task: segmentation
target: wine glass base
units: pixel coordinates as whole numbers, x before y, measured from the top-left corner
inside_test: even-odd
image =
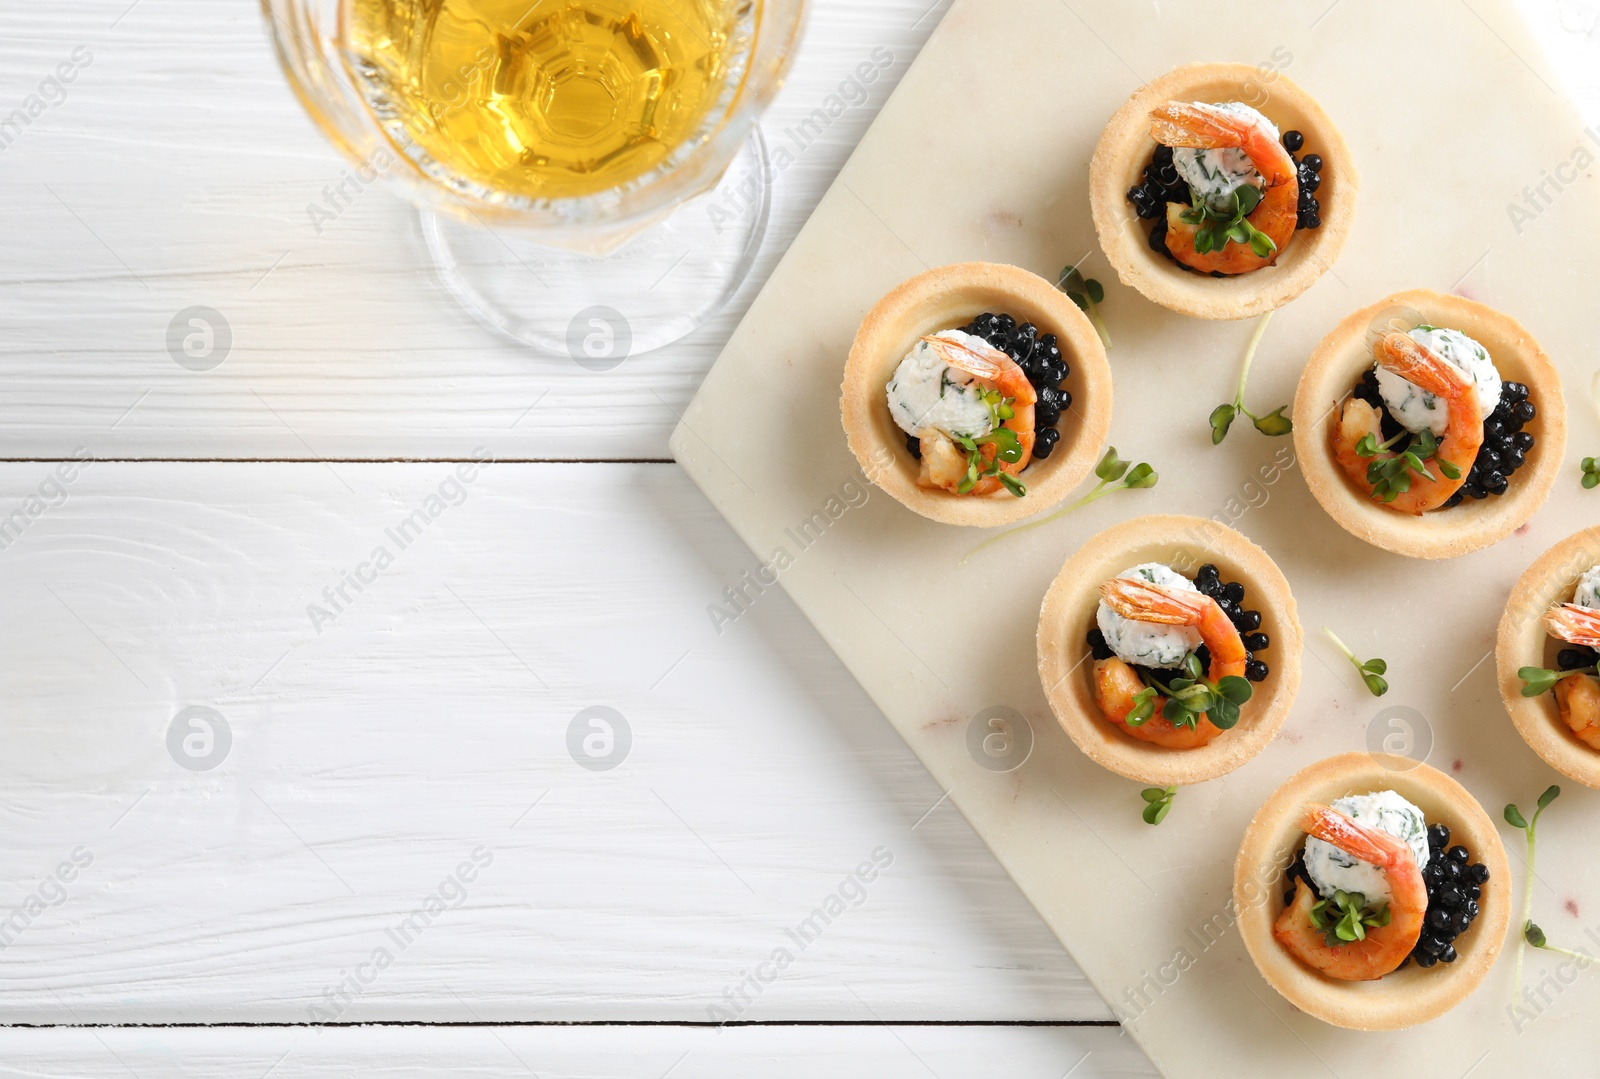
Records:
[[[568,357],[593,370],[607,370],[628,358],[680,340],[723,309],[747,277],[766,232],[771,200],[769,163],[765,143],[758,128],[714,189],[688,202],[611,253],[598,257],[539,244],[532,232],[498,224],[491,226],[421,210],[422,231],[442,280],[462,304],[485,324],[543,353]]]

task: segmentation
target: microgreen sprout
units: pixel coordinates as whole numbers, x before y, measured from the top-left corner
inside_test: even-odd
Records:
[[[1182,222],[1198,226],[1194,238],[1194,249],[1197,255],[1223,249],[1228,242],[1247,243],[1258,257],[1265,258],[1277,249],[1275,242],[1267,235],[1254,227],[1246,218],[1261,201],[1264,192],[1251,185],[1244,185],[1233,191],[1231,208],[1223,211],[1213,210],[1191,185],[1191,208],[1180,215]]]
[[[1164,684],[1152,674],[1141,672],[1147,688],[1134,695],[1135,706],[1124,719],[1128,726],[1138,726],[1153,717],[1158,692],[1167,698],[1161,715],[1174,726],[1195,729],[1202,718],[1208,718],[1214,726],[1226,731],[1236,725],[1240,715],[1240,706],[1250,700],[1254,689],[1246,678],[1227,674],[1215,682],[1207,680],[1204,666],[1193,652],[1184,657],[1182,675]]]
[[[1104,300],[1104,288],[1096,279],[1086,279],[1074,265],[1063,269],[1057,284],[1079,308],[1089,317],[1105,348],[1111,348],[1111,338],[1099,311],[1099,306]]]
[[[1548,943],[1545,933],[1536,923],[1529,920],[1524,922],[1523,933],[1523,938],[1525,942],[1533,947],[1558,953],[1578,960],[1585,967],[1594,961],[1594,956],[1581,952],[1577,952]]]
[[[1213,445],[1219,444],[1225,439],[1236,416],[1242,414],[1250,418],[1258,431],[1269,436],[1281,436],[1292,432],[1292,421],[1283,415],[1286,404],[1262,416],[1249,411],[1244,404],[1244,395],[1251,364],[1272,314],[1269,310],[1258,322],[1246,350],[1234,401],[1216,407],[1209,416]]]
[[[976,553],[1005,538],[1049,523],[1116,491],[1127,489],[1143,489],[1156,486],[1159,476],[1149,463],[1130,464],[1120,459],[1114,447],[1109,447],[1094,471],[1099,482],[1088,494],[1062,509],[1039,519],[998,534],[975,547],[961,560],[962,565]]]
[[[1323,631],[1357,669],[1372,696],[1383,696],[1389,689],[1387,681],[1382,677],[1387,671],[1386,661],[1380,658],[1362,661],[1329,629],[1324,625]]]
[[[1432,482],[1437,479],[1427,468],[1427,461],[1432,460],[1442,474],[1450,480],[1460,479],[1461,471],[1452,462],[1437,456],[1439,442],[1430,430],[1425,430],[1411,438],[1405,447],[1394,451],[1393,456],[1379,457],[1390,450],[1409,433],[1403,432],[1380,444],[1372,433],[1365,434],[1357,443],[1356,452],[1359,457],[1371,458],[1366,475],[1367,482],[1372,485],[1372,493],[1380,502],[1389,503],[1411,487],[1413,472]]]
[[[1392,917],[1388,903],[1370,904],[1363,893],[1335,890],[1334,898],[1321,900],[1312,906],[1309,912],[1309,919],[1312,927],[1323,931],[1325,944],[1331,948],[1365,939],[1367,928],[1377,928],[1389,925]]]
[[[1015,432],[1003,426],[1004,422],[1014,418],[1013,398],[1003,396],[998,390],[980,389],[980,397],[990,411],[992,429],[989,434],[974,438],[959,435],[953,436],[956,443],[964,450],[967,457],[967,469],[957,488],[957,494],[965,494],[971,491],[981,479],[995,477],[1011,493],[1019,498],[1025,496],[1026,488],[1016,477],[1002,469],[1002,463],[1014,464],[1021,460],[1021,446]],[[985,445],[995,446],[992,458],[985,462],[980,448]]]
[[[1521,690],[1521,696],[1530,698],[1539,696],[1551,690],[1558,681],[1571,674],[1597,674],[1597,667],[1592,665],[1588,667],[1561,671],[1529,666],[1520,667],[1517,674],[1524,684]]]
[[[1560,795],[1560,786],[1552,785],[1538,798],[1536,810],[1531,820],[1526,819],[1516,804],[1507,804],[1503,810],[1504,819],[1512,826],[1524,830],[1527,847],[1527,871],[1524,890],[1523,919],[1526,940],[1527,929],[1531,926],[1536,929],[1531,920],[1536,843],[1536,828],[1540,815]],[[1513,993],[1514,1002],[1520,993],[1524,947],[1519,943],[1517,955]]]
[[[1170,810],[1173,798],[1178,788],[1174,786],[1145,788],[1140,794],[1146,804],[1142,812],[1142,818],[1148,825],[1159,825],[1165,818]]]
[[[1600,485],[1600,461],[1593,457],[1585,457],[1581,463],[1582,475],[1581,484],[1584,489],[1592,489]]]

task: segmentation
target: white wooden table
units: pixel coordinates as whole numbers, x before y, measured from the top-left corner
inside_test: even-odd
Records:
[[[1153,1074],[1051,935],[809,626],[777,590],[720,633],[707,612],[755,561],[666,456],[669,430],[738,317],[940,17],[946,0],[818,0],[795,73],[765,123],[777,134],[811,111],[876,47],[893,53],[891,73],[779,177],[768,249],[735,309],[684,344],[601,373],[534,357],[478,327],[433,280],[408,206],[376,186],[319,230],[307,209],[346,167],[292,100],[249,0],[4,0],[0,12],[0,566],[5,721],[0,728],[1,1076],[598,1075],[1116,1076]],[[207,372],[180,366],[166,345],[173,316],[197,304],[222,313],[232,334],[225,361]],[[1567,3],[1534,9],[1577,72],[1600,34],[1593,8]],[[815,940],[802,923],[832,896],[839,914]],[[433,497],[437,512],[400,542],[391,532]],[[42,103],[28,124],[2,126],[33,94]],[[843,883],[876,856],[868,884]]]

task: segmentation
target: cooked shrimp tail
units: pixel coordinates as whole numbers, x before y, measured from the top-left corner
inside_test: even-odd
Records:
[[[1100,590],[1102,599],[1115,613],[1136,621],[1168,625],[1192,626],[1197,629],[1210,654],[1211,664],[1208,676],[1214,681],[1228,675],[1242,676],[1247,662],[1246,652],[1239,632],[1215,600],[1199,592],[1166,588],[1142,581],[1118,577],[1102,583]]]
[[[1546,628],[1550,634],[1566,642],[1589,648],[1600,649],[1600,611],[1569,603],[1564,603],[1546,612],[1543,617]]]

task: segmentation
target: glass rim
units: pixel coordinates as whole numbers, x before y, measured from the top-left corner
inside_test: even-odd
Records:
[[[807,12],[808,0],[752,0],[754,13],[742,76],[733,87],[731,99],[666,158],[642,175],[596,194],[550,198],[506,196],[481,195],[465,182],[454,183],[428,172],[373,113],[342,56],[343,26],[330,41],[309,25],[297,30],[290,20],[297,11],[305,12],[307,0],[258,0],[278,64],[297,99],[321,131],[349,158],[367,169],[385,151],[399,168],[391,180],[402,184],[415,205],[463,219],[544,229],[553,233],[630,228],[663,216],[685,199],[711,189],[749,138],[761,113],[784,82]],[[348,0],[330,0],[341,22]],[[326,69],[332,80],[317,79],[313,64]]]

